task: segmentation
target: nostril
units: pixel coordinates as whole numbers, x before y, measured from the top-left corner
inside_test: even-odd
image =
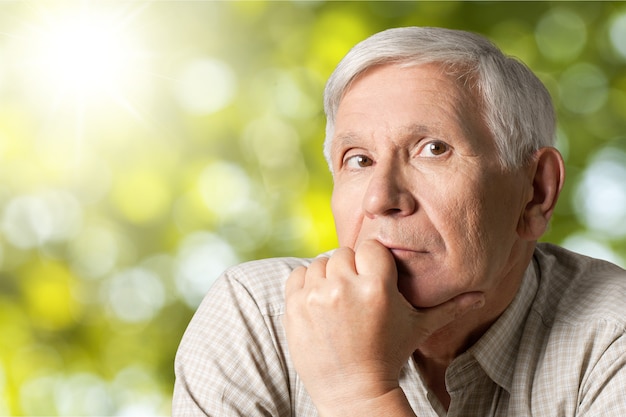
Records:
[[[398,216],[411,214],[417,206],[414,195],[412,194],[410,185],[411,179],[406,177],[402,172],[402,168],[398,166],[397,161],[389,158],[380,158],[376,166],[370,172],[369,182],[364,196],[363,205],[363,209],[367,216],[371,218],[379,216]]]
[[[409,215],[413,213],[417,206],[413,196],[408,191],[383,198],[379,198],[372,196],[366,198],[364,210],[368,217],[373,218],[380,216],[396,217]]]

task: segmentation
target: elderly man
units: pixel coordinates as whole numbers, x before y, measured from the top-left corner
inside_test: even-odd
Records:
[[[231,268],[215,283],[190,324],[177,354],[173,414],[221,416],[626,416],[626,272],[612,264],[570,252],[556,246],[536,243],[547,227],[564,180],[563,160],[553,144],[555,122],[551,101],[545,87],[523,64],[506,56],[479,35],[446,29],[413,27],[386,30],[358,44],[346,56],[329,79],[325,93],[327,128],[325,151],[334,180],[332,204],[340,248],[313,259],[284,258],[256,261]]]

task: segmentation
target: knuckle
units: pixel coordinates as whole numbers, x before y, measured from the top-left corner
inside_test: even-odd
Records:
[[[363,297],[367,302],[372,303],[379,306],[385,306],[389,304],[390,298],[387,293],[386,287],[381,280],[373,279],[369,279],[367,280],[363,280],[364,284],[360,288]]]

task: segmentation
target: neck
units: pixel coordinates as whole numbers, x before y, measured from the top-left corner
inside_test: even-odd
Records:
[[[458,356],[464,352],[480,339],[483,335],[500,316],[512,302],[520,288],[525,272],[531,261],[534,245],[529,245],[510,267],[496,286],[485,292],[485,304],[482,308],[471,311],[432,334],[426,341],[419,346],[415,353],[418,360],[441,365],[448,365]]]
[[[414,357],[425,382],[447,410],[450,403],[450,397],[446,391],[445,374],[448,367],[454,359],[466,351],[480,339],[512,302],[518,292],[526,270],[531,261],[534,243],[526,247],[522,253],[503,276],[498,285],[485,293],[485,306],[477,310],[473,310],[434,333],[414,351]]]
[[[437,397],[444,408],[448,410],[451,400],[446,388],[445,375],[448,367],[454,359],[471,347],[489,328],[503,312],[513,299],[522,280],[518,281],[515,291],[507,297],[501,297],[495,300],[486,300],[486,305],[482,309],[472,312],[434,333],[422,344],[418,348],[413,355],[424,381],[432,393]]]

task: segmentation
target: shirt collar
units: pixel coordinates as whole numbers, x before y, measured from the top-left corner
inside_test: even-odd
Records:
[[[513,374],[526,318],[530,310],[538,288],[538,273],[536,264],[533,259],[526,270],[518,292],[509,306],[498,319],[489,329],[467,352],[474,357],[488,376],[496,383],[509,392],[511,392]]]

